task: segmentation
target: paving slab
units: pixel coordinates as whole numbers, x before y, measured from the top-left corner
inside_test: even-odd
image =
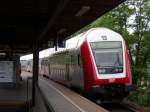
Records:
[[[52,109],[56,111],[57,112],[108,112],[108,111],[99,106],[87,99],[78,94],[63,86],[57,83],[45,78],[40,77],[39,80],[39,87],[49,103],[54,108]]]

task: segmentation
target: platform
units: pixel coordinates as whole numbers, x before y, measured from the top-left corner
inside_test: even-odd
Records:
[[[2,112],[5,112],[7,107],[7,111],[9,110],[11,110],[11,112],[17,112],[20,110],[16,111],[16,108],[22,110],[22,112],[26,111],[21,109],[23,108],[26,109],[26,104],[31,101],[32,87],[32,82],[31,78],[28,78],[32,76],[27,75],[26,72],[22,72],[22,74],[21,74],[23,79],[19,85],[18,87],[9,87],[9,85],[3,86],[5,87],[0,87],[0,111],[5,110]],[[13,110],[14,108],[14,111]]]
[[[92,102],[78,94],[65,87],[64,86],[54,82],[48,79],[40,77],[39,80],[39,87],[42,92],[42,93],[46,100],[51,106],[52,110],[53,110],[57,112],[108,112],[108,111],[104,109]]]
[[[108,112],[102,108],[94,103],[85,98],[66,87],[48,79],[44,78],[40,76],[39,79],[39,86],[37,90],[36,88],[36,104],[37,104],[33,110],[33,112],[47,112],[47,107],[50,108],[50,112]],[[28,77],[32,77],[32,74],[28,72],[22,72],[23,81],[21,82],[20,87],[16,88],[0,88],[0,111],[7,112],[27,112],[27,101],[31,101],[32,91],[32,79]],[[46,101],[47,104],[45,104],[45,102],[43,101]],[[45,105],[47,106],[45,109]],[[42,93],[42,97],[41,95]]]

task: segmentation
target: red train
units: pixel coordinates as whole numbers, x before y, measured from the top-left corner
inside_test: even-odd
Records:
[[[53,54],[49,57],[41,60],[41,67],[40,69],[42,74],[50,78],[51,79],[71,87],[79,88],[81,90],[86,93],[94,94],[95,96],[117,98],[115,97],[121,98],[125,97],[132,89],[132,76],[130,66],[130,62],[129,58],[128,49],[122,36],[119,34],[109,29],[105,28],[93,28],[84,33],[70,39],[66,42],[66,47],[63,51],[57,52]]]

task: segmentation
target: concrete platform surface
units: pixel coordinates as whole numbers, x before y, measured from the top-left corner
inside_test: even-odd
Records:
[[[48,79],[40,77],[39,80],[39,86],[43,94],[46,98],[49,103],[53,108],[56,112],[108,112],[108,111],[104,109],[92,102],[78,94],[63,86]]]
[[[10,105],[14,106],[12,105],[21,105],[26,102],[28,101],[26,100],[31,100],[32,81],[30,78],[27,82],[27,78],[30,77],[26,75],[26,72],[22,72],[22,74],[21,74],[23,78],[23,79],[17,88],[13,87],[0,87],[0,106],[5,106]]]

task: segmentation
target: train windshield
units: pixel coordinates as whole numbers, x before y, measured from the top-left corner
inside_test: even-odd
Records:
[[[92,42],[90,43],[92,50],[93,54],[97,68],[99,73],[101,74],[105,74],[122,73],[123,71],[123,60],[122,43],[120,42]]]

